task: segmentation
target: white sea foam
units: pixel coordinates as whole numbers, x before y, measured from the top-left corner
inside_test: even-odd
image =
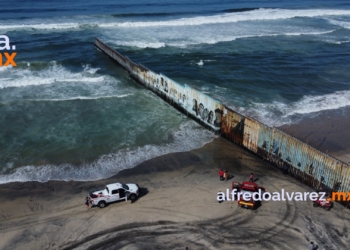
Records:
[[[197,37],[185,36],[181,39],[181,42],[171,40],[171,38],[163,38],[165,42],[153,42],[147,41],[147,38],[143,37],[136,42],[131,40],[126,40],[125,41],[108,39],[107,43],[112,44],[119,46],[128,46],[140,48],[153,48],[155,49],[167,46],[183,48],[193,45],[202,44],[214,44],[222,42],[228,42],[233,41],[239,39],[259,37],[289,36],[314,35],[321,35],[331,33],[335,31],[334,29],[330,30],[320,31],[311,30],[307,29],[294,32],[278,31],[280,32],[273,31],[265,33],[261,33],[255,34],[254,33],[256,31],[246,31],[254,34],[247,34],[231,35],[226,31],[222,30],[223,35],[219,35],[221,32],[218,28],[215,36],[212,36],[210,32],[205,32]],[[134,38],[131,39],[138,39],[138,37]],[[181,33],[180,36],[185,34]],[[205,62],[206,60],[202,61]]]
[[[108,43],[115,44],[119,46],[127,46],[141,48],[161,48],[166,46],[167,45],[163,42],[161,42],[155,41],[157,42],[147,41],[137,41],[129,40],[131,41],[119,40],[107,40],[106,42]]]
[[[350,41],[350,40],[345,40],[339,41],[327,39],[328,40],[324,40],[324,42],[332,44],[341,45],[342,44],[349,43]]]
[[[55,165],[29,166],[25,166],[15,169],[13,173],[6,175],[0,175],[0,183],[33,181],[45,182],[51,180],[63,180],[67,181],[72,180],[80,181],[95,180],[109,177],[117,173],[123,169],[131,168],[146,160],[169,153],[176,152],[183,152],[198,148],[211,141],[217,136],[196,124],[194,121],[189,121],[183,124],[182,124],[179,130],[173,132],[174,140],[173,142],[159,146],[153,145],[148,145],[140,147],[136,149],[127,149],[119,151],[119,152],[101,156],[99,159],[91,163],[87,163],[77,167],[69,164]]]
[[[84,71],[85,72],[87,72],[91,74],[95,74],[96,72],[100,70],[100,68],[91,68],[91,66],[87,64],[88,65],[83,65]]]
[[[299,101],[293,104],[291,108],[287,108],[284,116],[290,116],[294,114],[304,114],[322,111],[325,110],[329,110],[338,109],[343,107],[350,106],[350,90],[345,91],[338,91],[330,94],[319,96],[305,96]]]
[[[12,74],[6,74],[6,77],[2,77],[1,72],[0,73],[0,89],[14,87],[21,87],[43,85],[58,83],[63,82],[102,82],[105,80],[104,76],[93,76],[99,69],[94,69],[89,66],[84,66],[83,72],[74,73],[68,70],[64,66],[60,65],[53,61],[46,69],[40,70],[32,70],[30,65],[27,69],[16,68],[12,68],[10,72]],[[89,72],[89,75],[85,74]]]
[[[80,27],[80,24],[78,23],[35,23],[31,24],[4,24],[0,25],[0,30],[61,30],[72,29],[76,29]]]
[[[203,42],[203,43],[214,44],[221,42],[226,42],[233,41],[239,39],[249,38],[260,37],[267,37],[286,36],[292,36],[311,35],[319,35],[331,33],[335,31],[333,28],[332,30],[320,31],[313,31],[307,30],[295,32],[288,32],[270,33],[256,34],[246,35],[232,36],[220,37],[220,39],[215,39],[204,41]]]
[[[187,27],[183,29],[178,29],[169,34],[165,31],[160,32],[152,31],[149,32],[136,30],[129,30],[119,38],[114,37],[115,32],[107,31],[103,33],[108,37],[107,42],[118,46],[132,46],[142,48],[158,48],[168,46],[184,48],[192,45],[203,44],[214,44],[222,42],[228,42],[240,39],[259,37],[290,36],[310,35],[315,36],[334,32],[336,29],[330,29],[307,27],[301,28],[298,26],[289,26],[287,30],[283,25],[279,25],[256,28],[255,25],[250,24],[241,26],[236,25],[228,27],[218,27],[214,30],[210,27],[204,27],[200,31],[196,31],[198,36],[194,36],[190,35],[194,32],[195,27]]]
[[[250,108],[238,107],[230,107],[233,109],[246,116],[248,116],[260,121],[261,122],[270,126],[282,126],[280,125],[296,122],[292,116],[297,116],[310,114],[319,112],[327,110],[335,110],[349,106],[350,106],[350,90],[345,90],[343,91],[339,91],[325,95],[315,96],[308,95],[302,97],[299,101],[289,104],[284,103],[276,101],[271,103],[253,103]]]
[[[0,68],[0,72],[3,72],[8,71],[8,70],[13,68],[13,66],[11,65],[7,66],[1,66]]]
[[[275,34],[275,36],[281,35],[292,36],[309,35],[319,35],[331,33],[335,31],[334,29],[330,29],[332,30],[320,31],[314,31],[298,32],[287,32],[283,34]]]
[[[211,16],[204,16],[189,18],[183,18],[175,20],[160,21],[140,22],[130,22],[116,23],[100,24],[99,27],[111,27],[115,26],[120,27],[146,27],[169,26],[194,26],[206,24],[235,23],[234,22],[250,21],[273,20],[288,19],[298,17],[320,17],[350,15],[350,10],[315,9],[303,10],[274,9],[266,9],[262,8],[257,10],[224,14],[217,15]]]
[[[104,81],[104,76],[99,76],[101,77],[88,77],[76,78],[78,77],[70,78],[58,79],[54,79],[54,82],[100,82]]]
[[[101,99],[118,98],[123,98],[133,95],[131,94],[124,94],[120,95],[112,95],[94,96],[77,96],[66,98],[61,98],[43,99],[26,99],[26,101],[39,101],[37,102],[43,101],[47,102],[48,101],[63,101],[80,100],[94,100]]]
[[[331,19],[327,19],[329,22],[330,23],[334,25],[336,25],[346,29],[350,29],[350,22],[348,21],[343,21]]]
[[[52,61],[47,67],[39,69],[34,65],[27,68],[15,68],[4,74],[0,73],[0,89],[9,89],[9,91],[5,91],[2,97],[1,103],[9,103],[15,101],[23,101],[36,102],[83,100],[91,100],[111,98],[124,98],[130,95],[133,95],[133,91],[128,88],[120,87],[119,80],[114,77],[107,75],[101,75],[97,73],[100,68],[93,68],[89,65],[83,65],[81,70],[77,72],[73,72],[67,68]]]
[[[295,10],[283,9],[274,9],[262,8],[256,10],[223,14],[210,16],[201,16],[189,18],[184,18],[172,20],[158,21],[116,22],[112,21],[108,21],[108,19],[98,20],[93,20],[86,18],[82,20],[80,16],[78,19],[71,19],[68,23],[61,20],[57,20],[56,23],[50,23],[51,21],[38,19],[33,23],[26,24],[4,23],[0,25],[0,30],[54,30],[77,29],[95,28],[98,27],[103,28],[126,27],[128,28],[133,27],[150,27],[173,26],[195,26],[207,24],[213,24],[232,23],[246,21],[277,20],[289,19],[299,17],[306,17],[310,18],[317,17],[346,16],[350,16],[350,10],[322,9]]]

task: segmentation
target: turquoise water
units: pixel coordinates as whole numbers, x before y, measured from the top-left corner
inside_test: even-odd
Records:
[[[130,168],[143,161],[162,154],[189,150],[200,147],[215,137],[211,132],[207,131],[134,82],[126,72],[93,47],[93,37],[97,37],[133,60],[146,66],[155,72],[160,72],[182,84],[192,85],[245,115],[251,116],[271,126],[300,122],[306,117],[315,116],[325,110],[334,110],[334,115],[348,115],[344,110],[350,103],[350,49],[350,4],[346,1],[216,1],[212,0],[198,1],[185,0],[175,1],[130,1],[119,3],[112,1],[77,1],[18,1],[1,5],[0,26],[0,35],[7,35],[16,47],[16,67],[0,67],[0,182],[60,179],[59,180],[93,180],[108,177],[125,168]]]

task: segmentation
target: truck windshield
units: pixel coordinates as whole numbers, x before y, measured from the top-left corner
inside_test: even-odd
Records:
[[[107,186],[106,189],[108,194],[109,194],[109,190]]]
[[[122,185],[125,190],[129,190],[129,188],[126,184],[122,184]]]

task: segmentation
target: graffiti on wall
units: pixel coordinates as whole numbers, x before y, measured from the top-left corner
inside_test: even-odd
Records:
[[[191,114],[203,123],[207,124],[209,126],[215,130],[220,130],[221,123],[223,111],[223,106],[221,102],[214,99],[187,85],[185,85],[186,99],[188,103],[186,107],[187,112]]]

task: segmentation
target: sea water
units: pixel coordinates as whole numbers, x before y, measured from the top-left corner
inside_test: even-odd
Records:
[[[210,0],[165,0],[93,1],[89,0],[63,1],[0,1],[0,35],[6,35],[16,47],[16,67],[0,67],[0,183],[16,181],[79,180],[95,180],[111,176],[123,169],[132,167],[150,158],[173,152],[186,151],[200,147],[212,140],[215,136],[138,84],[122,69],[94,47],[92,38],[97,37],[134,61],[143,65],[157,73],[161,73],[181,84],[188,84],[217,99],[244,115],[250,116],[270,126],[301,122],[305,117],[314,116],[325,110],[334,110],[334,115],[348,115],[344,110],[350,103],[350,2],[334,0],[314,1],[291,0],[278,1],[258,0],[254,1]]]

